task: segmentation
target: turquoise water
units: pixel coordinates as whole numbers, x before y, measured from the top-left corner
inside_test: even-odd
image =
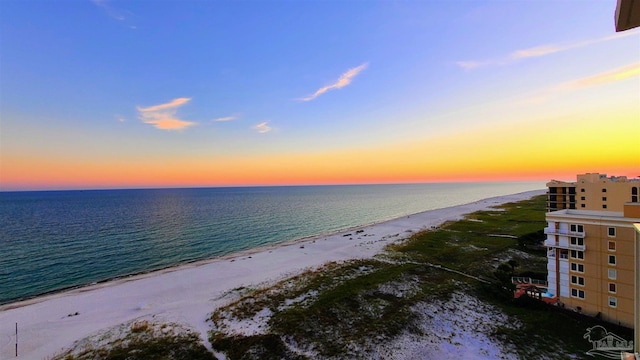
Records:
[[[191,261],[219,256],[264,245],[336,231],[349,227],[381,221],[423,211],[468,203],[484,198],[545,188],[542,182],[514,182],[510,183],[438,183],[424,184],[218,188],[21,192],[0,192],[0,304],[50,292]]]

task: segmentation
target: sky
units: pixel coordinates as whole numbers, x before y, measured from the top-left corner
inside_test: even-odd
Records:
[[[475,181],[574,180],[577,173],[597,172],[630,177],[640,177],[640,29],[616,33],[614,27],[615,1],[355,1],[216,1],[2,0],[0,15],[0,190],[80,189]]]

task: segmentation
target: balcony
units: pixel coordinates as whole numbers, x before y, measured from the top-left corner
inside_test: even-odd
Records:
[[[545,247],[549,247],[565,249],[571,250],[586,251],[586,246],[584,245],[570,244],[571,243],[563,244],[558,243],[553,239],[548,239],[544,241],[544,245]]]
[[[529,277],[512,277],[512,283],[517,285],[522,284],[528,284],[535,285],[543,287],[547,287],[549,283],[545,280],[543,280],[533,279]]]
[[[549,227],[544,228],[544,233],[548,235],[556,235],[572,237],[585,238],[586,234],[583,230],[583,232],[572,231],[566,230],[561,230]]]
[[[586,246],[584,245],[577,245],[569,244],[567,248],[570,250],[585,251],[586,251]]]

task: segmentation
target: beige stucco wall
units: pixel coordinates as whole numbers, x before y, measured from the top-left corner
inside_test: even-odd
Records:
[[[634,253],[635,249],[635,229],[631,221],[620,216],[605,216],[601,213],[578,211],[563,211],[547,214],[547,220],[557,223],[574,224],[583,225],[585,234],[584,241],[585,248],[583,260],[569,256],[569,264],[573,263],[585,265],[582,273],[569,269],[569,288],[585,291],[585,299],[572,297],[569,289],[569,297],[561,296],[560,300],[565,306],[593,316],[599,314],[606,321],[630,327],[634,327],[634,314],[637,307],[635,297],[635,272],[636,258]],[[584,281],[584,285],[572,283],[571,276],[582,277]],[[617,301],[617,307],[609,307],[609,297],[615,297]],[[616,279],[609,279],[609,269],[616,269]],[[609,264],[609,255],[615,256],[615,265]],[[609,292],[609,283],[615,284],[615,292]],[[609,228],[615,228],[615,236],[609,236]],[[609,250],[609,242],[615,243],[615,250]],[[559,269],[556,279],[560,279]]]

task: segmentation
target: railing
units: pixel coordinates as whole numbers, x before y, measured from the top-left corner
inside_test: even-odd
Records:
[[[584,245],[570,244],[566,247],[571,250],[586,251],[586,246]]]
[[[578,237],[583,238],[587,235],[584,231],[580,232],[574,231],[566,231],[568,230],[561,231],[561,230],[549,227],[544,228],[544,233],[548,235],[557,235],[573,237]]]
[[[513,284],[527,284],[538,285],[546,287],[548,286],[548,282],[544,280],[533,279],[529,277],[512,277],[512,280],[511,278]]]
[[[553,240],[548,239],[544,241],[544,246],[547,247],[552,247],[565,249],[582,251],[586,251],[586,246],[584,245],[572,244],[561,244]]]

